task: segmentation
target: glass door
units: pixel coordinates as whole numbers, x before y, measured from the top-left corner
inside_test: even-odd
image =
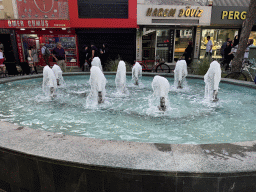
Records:
[[[176,29],[175,43],[174,60],[178,60],[183,54],[184,53],[186,48],[187,48],[189,41],[193,41],[193,36],[192,29]]]

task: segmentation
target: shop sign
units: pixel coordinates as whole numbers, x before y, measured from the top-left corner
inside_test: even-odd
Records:
[[[191,9],[190,6],[187,6],[186,9],[179,9],[179,10],[171,8],[170,9],[166,8],[154,8],[154,11],[153,8],[148,8],[147,13],[146,11],[146,16],[161,17],[174,17],[176,13],[178,16],[179,17],[201,17],[204,11],[203,9],[200,9],[200,7],[198,7],[195,9]]]
[[[68,19],[69,12],[68,1],[69,0],[12,0],[13,4],[13,6],[17,8],[13,10],[16,12],[14,13],[16,14],[18,19],[49,19]]]
[[[8,20],[7,22],[7,26],[5,27],[14,28],[28,28],[37,27],[41,28],[54,27],[67,27],[67,21],[51,20]],[[63,23],[58,23],[61,22]]]
[[[241,25],[244,20],[246,19],[247,15],[248,7],[234,6],[214,6],[212,9],[212,13],[211,24],[222,24]]]
[[[24,59],[23,55],[22,46],[20,34],[16,34],[16,39],[17,43],[18,51],[20,62],[24,62]]]
[[[210,24],[212,7],[208,6],[188,6],[166,5],[151,5],[151,6],[143,4],[144,5],[140,4],[137,7],[137,21],[138,25],[173,25],[182,23],[184,25],[208,25]],[[183,21],[178,21],[181,20]]]
[[[6,29],[0,28],[0,34],[10,34],[10,30],[8,29]]]
[[[168,62],[173,62],[173,55],[174,51],[173,53],[174,49],[174,30],[170,30],[170,39],[168,53]]]
[[[222,14],[221,19],[236,20],[241,20],[239,19],[244,20],[245,20],[247,15],[247,12],[245,11],[239,12],[241,11],[222,11]]]

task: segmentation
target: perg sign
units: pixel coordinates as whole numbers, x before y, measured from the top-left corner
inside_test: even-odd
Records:
[[[247,12],[245,11],[239,12],[241,11],[222,11],[222,14],[221,19],[224,20],[222,19],[235,20],[245,20],[247,15]]]

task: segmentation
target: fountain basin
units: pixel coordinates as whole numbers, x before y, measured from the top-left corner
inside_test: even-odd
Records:
[[[95,139],[61,134],[28,128],[2,121],[0,123],[0,151],[1,155],[0,172],[0,189],[12,191],[24,190],[31,191],[150,191],[207,191],[226,191],[230,190],[237,191],[252,191],[256,190],[256,184],[254,183],[256,166],[256,153],[255,141],[251,141],[222,144],[172,144],[146,143],[123,141]],[[255,84],[248,82],[242,82],[231,80],[222,80],[222,82],[230,83],[250,87],[255,89]],[[12,78],[1,79],[2,84],[4,82],[26,78],[28,77],[18,77]],[[196,76],[189,76],[189,78],[203,78]],[[79,73],[65,74],[66,75],[76,75]],[[170,78],[170,73],[165,75]],[[31,77],[43,77],[39,75]],[[145,75],[156,75],[150,73]]]

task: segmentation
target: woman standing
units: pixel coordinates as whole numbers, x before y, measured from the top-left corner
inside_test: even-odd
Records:
[[[32,70],[31,73],[32,75],[34,71],[37,75],[38,73],[36,67],[36,66],[39,61],[38,56],[38,52],[35,45],[32,46],[32,47],[28,49],[29,55],[29,56],[31,60],[30,66]]]
[[[192,53],[193,49],[192,45],[192,41],[189,41],[188,44],[187,49],[186,47],[184,54],[182,55],[186,57],[185,58],[188,68],[189,67],[192,61]]]

